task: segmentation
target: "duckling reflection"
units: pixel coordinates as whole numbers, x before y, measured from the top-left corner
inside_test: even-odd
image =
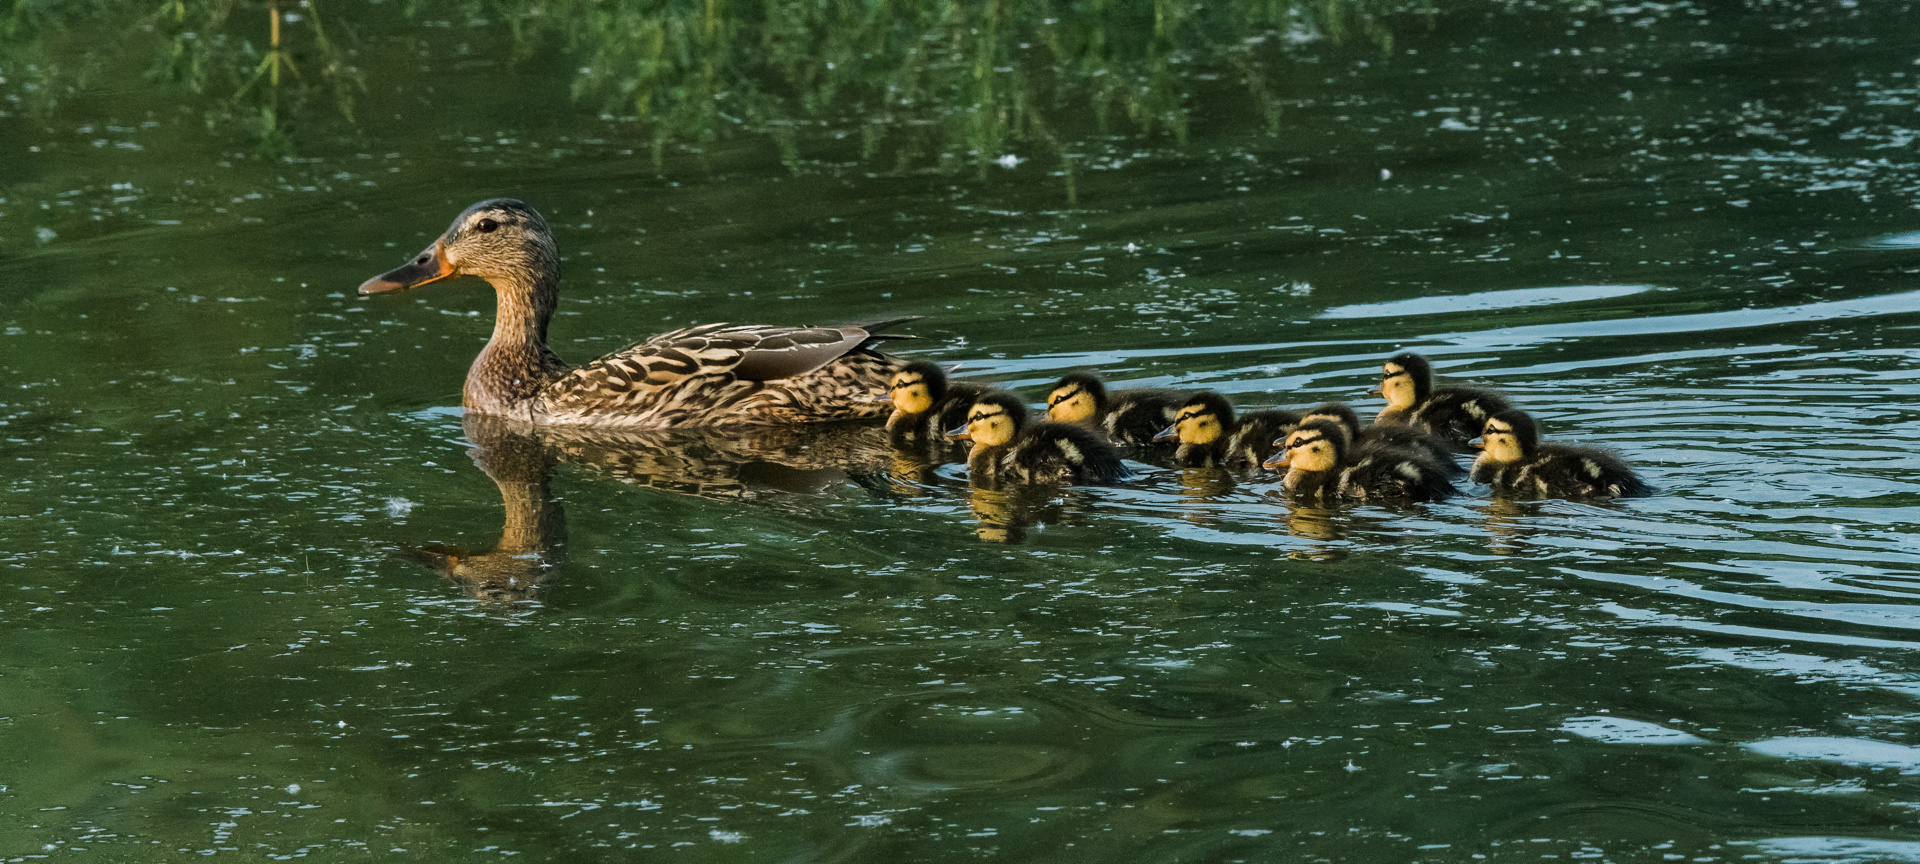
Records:
[[[1538,516],[1544,504],[1537,501],[1525,501],[1503,496],[1495,496],[1487,501],[1487,517],[1485,523],[1489,536],[1488,549],[1495,554],[1509,556],[1524,555],[1529,551],[1526,541],[1532,534],[1537,533],[1539,520],[1532,518]]]
[[[1284,520],[1288,532],[1295,536],[1314,541],[1289,553],[1289,558],[1304,560],[1330,561],[1344,559],[1348,555],[1344,542],[1347,538],[1347,531],[1339,510],[1320,506],[1297,505],[1286,508]]]

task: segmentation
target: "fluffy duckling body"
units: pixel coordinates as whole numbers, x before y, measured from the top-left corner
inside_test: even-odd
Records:
[[[1541,440],[1537,423],[1525,411],[1509,410],[1493,415],[1485,422],[1482,437],[1475,442],[1482,452],[1473,465],[1472,480],[1490,485],[1496,493],[1529,496],[1569,498],[1645,497],[1653,491],[1620,456],[1603,449],[1546,443]]]
[[[1097,433],[1077,425],[1049,422],[1027,425],[1025,405],[1014,394],[998,391],[979,397],[970,408],[965,425],[948,433],[954,438],[973,442],[968,461],[970,477],[977,485],[1003,481],[1033,484],[1105,484],[1125,479],[1127,472],[1116,449]]]
[[[1237,416],[1231,404],[1219,393],[1203,392],[1190,397],[1176,410],[1173,424],[1160,432],[1154,440],[1178,440],[1173,462],[1182,467],[1244,469],[1260,465],[1277,451],[1277,440],[1299,423],[1301,417],[1293,412],[1276,410],[1252,412]]]
[[[918,361],[907,365],[894,375],[889,385],[889,398],[894,408],[886,423],[890,443],[896,446],[933,446],[940,449],[950,445],[945,431],[966,423],[968,410],[976,399],[990,392],[990,388],[968,382],[950,382],[944,370],[935,363]]]
[[[1419,354],[1405,352],[1392,357],[1383,366],[1383,380],[1378,392],[1386,398],[1388,404],[1375,419],[1376,426],[1404,425],[1433,434],[1459,446],[1479,434],[1486,419],[1511,407],[1502,395],[1486,390],[1456,387],[1433,388],[1431,364]]]
[[[1306,420],[1286,437],[1283,451],[1264,463],[1267,468],[1287,467],[1283,486],[1298,502],[1331,503],[1341,500],[1426,502],[1443,500],[1457,492],[1443,472],[1415,452],[1383,447],[1361,456],[1352,452],[1346,430],[1330,419]]]
[[[1187,397],[1186,393],[1158,388],[1146,388],[1109,392],[1098,375],[1083,372],[1066,375],[1052,388],[1047,399],[1047,419],[1053,422],[1074,424],[1103,431],[1115,442],[1125,445],[1150,445],[1160,431],[1173,422],[1174,414]]]
[[[1397,448],[1423,455],[1451,478],[1464,477],[1467,473],[1454,458],[1454,450],[1448,440],[1411,426],[1395,424],[1375,425],[1362,429],[1357,414],[1351,407],[1341,403],[1325,403],[1301,413],[1301,422],[1313,419],[1331,419],[1347,431],[1352,448],[1356,456],[1382,448]]]

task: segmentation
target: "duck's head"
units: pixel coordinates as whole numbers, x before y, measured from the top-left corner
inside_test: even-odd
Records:
[[[891,379],[889,386],[889,397],[896,410],[909,415],[922,414],[932,409],[947,393],[947,378],[944,370],[934,363],[919,360],[904,367]]]
[[[1193,396],[1177,410],[1173,424],[1154,437],[1156,441],[1176,439],[1183,445],[1207,445],[1219,440],[1234,423],[1234,412],[1230,403],[1218,393],[1203,392]]]
[[[1349,443],[1358,437],[1361,429],[1356,411],[1343,403],[1331,402],[1317,406],[1304,412],[1301,417],[1302,424],[1310,421],[1321,420],[1334,422],[1343,430]]]
[[[1304,422],[1286,437],[1283,449],[1263,463],[1263,467],[1270,469],[1283,467],[1304,472],[1328,471],[1336,469],[1344,461],[1347,439],[1344,429],[1334,421],[1322,419]]]
[[[1082,423],[1094,421],[1108,400],[1103,381],[1097,375],[1082,372],[1064,376],[1052,389],[1047,399],[1047,419],[1052,422],[1073,423]]]
[[[530,289],[558,281],[559,260],[548,224],[538,212],[520,201],[502,198],[480,202],[465,209],[439,238],[407,264],[364,282],[358,289],[361,294],[389,293],[461,275],[479,276],[497,287],[518,286]]]
[[[1025,424],[1026,408],[1015,395],[1004,392],[996,392],[984,396],[975,402],[969,411],[966,425],[949,431],[948,436],[956,440],[971,441],[975,447],[999,447],[1010,443]]]
[[[1489,417],[1484,423],[1481,437],[1469,442],[1469,446],[1482,451],[1481,459],[1496,463],[1518,462],[1530,457],[1539,445],[1540,435],[1536,422],[1526,412],[1516,409],[1502,412]]]
[[[1403,410],[1412,408],[1425,402],[1431,393],[1431,366],[1425,358],[1415,353],[1406,352],[1395,356],[1385,362],[1382,369],[1383,375],[1380,387],[1374,392],[1385,397],[1390,408]]]

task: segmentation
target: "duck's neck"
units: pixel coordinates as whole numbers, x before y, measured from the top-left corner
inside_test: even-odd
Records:
[[[557,274],[492,280],[498,301],[493,336],[469,369],[462,401],[467,409],[490,414],[521,416],[541,388],[565,373],[569,367],[546,346],[547,329],[557,301]]]

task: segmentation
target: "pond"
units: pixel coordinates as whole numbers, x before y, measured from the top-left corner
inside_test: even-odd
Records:
[[[724,94],[666,120],[605,108],[632,95],[589,74],[594,46],[475,14],[342,3],[327,22],[354,71],[349,118],[310,54],[276,91],[181,87],[147,77],[148,48],[102,55],[138,18],[89,12],[8,59],[0,98],[0,463],[0,859],[212,858],[896,861],[1636,860],[1920,861],[1920,573],[1916,327],[1920,325],[1920,65],[1908,5],[1836,3],[1563,5],[1472,1],[1375,14],[1334,40],[1331,23],[1285,13],[1204,51],[1187,44],[1114,86],[1033,73],[1034,104],[1000,93],[882,116],[876,102],[786,99],[737,116]],[[466,204],[502,194],[528,200],[552,221],[566,266],[552,346],[576,364],[653,333],[704,321],[828,323],[921,315],[890,348],[1038,398],[1064,372],[1093,367],[1121,385],[1219,390],[1247,408],[1347,400],[1370,414],[1382,359],[1411,347],[1452,379],[1497,387],[1541,418],[1550,438],[1615,447],[1659,492],[1621,503],[1496,500],[1482,486],[1441,504],[1292,511],[1272,481],[1140,464],[1127,484],[1067,490],[1015,517],[951,465],[915,481],[874,465],[747,471],[722,443],[643,458],[617,441],[501,442],[462,423],[459,384],[491,328],[492,297],[476,279],[363,299],[353,289],[427,245]],[[1044,55],[956,82],[1056,68]]]

